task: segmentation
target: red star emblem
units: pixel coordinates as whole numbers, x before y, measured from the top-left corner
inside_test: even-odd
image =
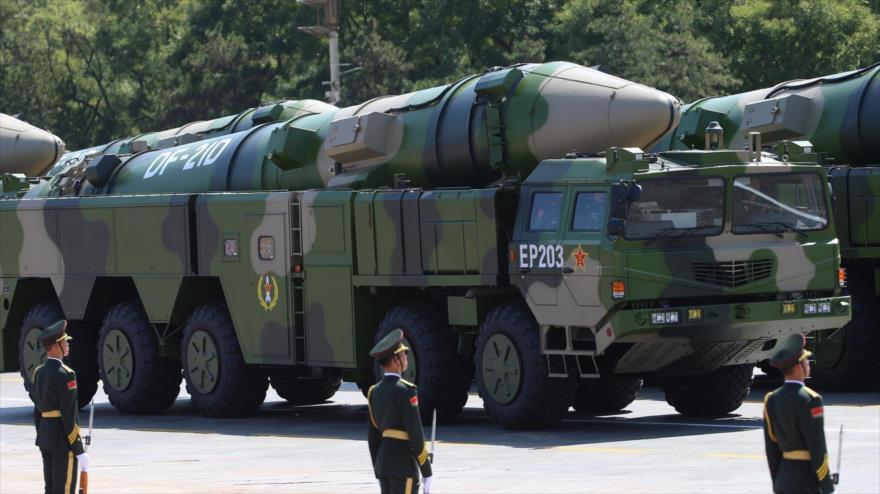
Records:
[[[585,262],[588,256],[586,251],[583,250],[580,244],[573,250],[571,254],[575,261],[575,269],[585,270]]]

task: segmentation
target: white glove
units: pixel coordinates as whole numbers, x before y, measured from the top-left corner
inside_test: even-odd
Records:
[[[423,493],[426,494],[430,494],[430,492],[432,481],[433,476],[431,476],[423,478]]]
[[[77,458],[79,471],[84,472],[88,472],[89,468],[89,454],[84,452],[76,457]]]

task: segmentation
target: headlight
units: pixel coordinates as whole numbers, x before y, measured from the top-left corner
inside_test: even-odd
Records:
[[[817,312],[817,304],[813,302],[809,302],[804,304],[804,309],[803,307],[804,314],[810,315],[818,313]]]
[[[818,305],[818,313],[823,314],[827,314],[831,313],[831,303],[829,302],[819,302]]]

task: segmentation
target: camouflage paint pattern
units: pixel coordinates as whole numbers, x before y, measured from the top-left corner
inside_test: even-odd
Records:
[[[761,132],[763,145],[773,145],[784,139],[807,139],[812,143],[814,152],[821,153],[827,166],[849,165],[848,169],[836,168],[830,171],[835,198],[836,222],[845,258],[880,258],[880,169],[880,119],[877,112],[880,107],[880,62],[865,68],[813,79],[784,82],[772,87],[735,95],[701,99],[684,107],[680,125],[664,137],[654,150],[703,148],[704,130],[710,121],[718,121],[724,129],[725,143],[731,149],[745,149],[750,131]],[[857,170],[852,167],[867,167]]]
[[[849,308],[836,282],[840,251],[833,226],[812,233],[736,234],[730,232],[733,177],[762,174],[809,173],[825,176],[818,164],[779,162],[765,155],[760,162],[750,162],[746,152],[715,151],[664,153],[654,162],[635,161],[635,173],[613,173],[618,166],[627,170],[626,164],[615,163],[609,170],[605,159],[547,160],[524,182],[517,222],[510,253],[510,281],[519,287],[541,326],[569,328],[572,349],[577,343],[595,340],[595,350],[600,355],[612,345],[633,343],[616,364],[615,372],[644,374],[659,371],[669,375],[700,373],[725,365],[759,362],[772,353],[773,341],[791,332],[836,327],[849,319]],[[655,178],[713,177],[726,180],[724,228],[719,234],[701,237],[637,240],[609,236],[604,232],[579,232],[572,229],[573,200],[578,192],[605,192],[611,197],[610,186],[622,180],[641,182]],[[730,287],[697,278],[697,264],[722,265],[748,261],[769,262],[773,267],[764,278]],[[560,228],[547,232],[529,232],[529,194],[558,190],[566,194]],[[796,300],[806,293],[819,294],[836,308],[832,315],[804,316],[801,302],[797,302],[796,315],[783,317],[779,299]],[[520,257],[523,244],[561,246],[563,264],[544,268],[524,265]],[[671,325],[651,323],[652,312],[677,311],[681,322]],[[616,300],[612,294],[612,282],[625,282],[626,295]],[[688,310],[702,308],[704,316],[697,320],[687,321]],[[577,336],[581,330],[590,330],[588,335]],[[715,303],[728,298],[731,302]]]
[[[679,103],[669,95],[574,64],[557,62],[538,65],[521,65],[406,95],[378,98],[357,106],[318,113],[304,111],[283,122],[264,122],[236,133],[202,134],[194,141],[166,148],[167,139],[155,136],[156,148],[127,155],[120,144],[119,162],[99,185],[85,179],[101,160],[94,156],[64,169],[26,199],[0,200],[0,277],[3,295],[0,323],[7,335],[23,318],[26,280],[48,279],[70,319],[100,319],[98,300],[113,294],[96,288],[105,283],[130,280],[152,323],[172,328],[183,323],[195,306],[216,297],[226,300],[246,363],[369,370],[368,348],[383,313],[403,300],[428,296],[447,306],[450,321],[474,334],[487,311],[500,301],[521,297],[528,301],[546,336],[560,327],[568,335],[561,353],[602,355],[622,348],[616,372],[695,374],[729,363],[752,362],[773,348],[769,341],[806,327],[842,324],[850,315],[835,283],[839,251],[833,228],[802,236],[757,234],[649,242],[612,239],[605,233],[546,232],[528,240],[521,235],[535,187],[568,192],[585,188],[613,194],[613,186],[654,177],[710,175],[728,180],[736,174],[823,170],[816,165],[749,160],[738,153],[678,153],[661,158],[661,166],[634,157],[637,150],[613,149],[629,159],[559,159],[571,151],[594,153],[612,146],[648,147],[678,122]],[[729,290],[694,281],[688,263],[694,259],[723,262],[761,257],[775,263],[771,279]],[[553,269],[514,270],[517,250],[526,241],[563,250]],[[668,307],[705,309],[706,322],[650,326],[643,323],[653,310]],[[801,299],[796,316],[783,317],[778,297],[804,297],[835,303],[835,314],[803,318]],[[610,282],[626,281],[626,298],[613,298]],[[575,348],[574,340],[592,342],[592,351]],[[696,357],[712,354],[697,366]]]

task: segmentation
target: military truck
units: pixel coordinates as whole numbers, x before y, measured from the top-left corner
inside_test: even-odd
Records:
[[[846,271],[846,293],[852,295],[854,314],[852,321],[844,327],[816,334],[810,343],[814,351],[813,382],[818,388],[838,390],[867,390],[880,385],[880,364],[874,350],[880,347],[880,209],[880,62],[865,68],[812,79],[788,81],[772,87],[730,96],[701,99],[685,107],[679,126],[668,134],[656,149],[663,150],[700,147],[705,139],[703,130],[710,121],[718,121],[723,129],[726,143],[732,149],[744,149],[750,131],[760,131],[765,145],[774,145],[785,139],[808,139],[813,145],[812,151],[827,169],[833,192],[835,224],[841,245],[842,263]]]
[[[518,65],[468,77],[446,86],[262,125],[240,132],[127,154],[102,154],[57,173],[39,191],[0,201],[0,325],[6,345],[17,345],[25,386],[42,355],[34,342],[40,327],[61,316],[69,319],[75,337],[71,363],[102,382],[112,404],[125,413],[161,412],[175,402],[182,377],[197,409],[208,416],[248,415],[260,407],[269,385],[292,403],[315,403],[331,397],[344,377],[366,389],[378,372],[367,353],[372,343],[394,329],[402,328],[411,349],[409,378],[419,385],[421,411],[449,421],[461,411],[473,376],[488,413],[504,427],[529,428],[553,425],[571,407],[596,413],[623,409],[636,397],[643,375],[663,379],[667,399],[681,414],[716,415],[736,410],[748,392],[754,364],[768,357],[779,340],[792,332],[836,328],[850,319],[849,299],[838,285],[839,251],[823,169],[795,142],[785,159],[773,159],[755,147],[748,151],[682,151],[653,156],[641,152],[678,123],[679,102],[667,94],[568,62]]]

